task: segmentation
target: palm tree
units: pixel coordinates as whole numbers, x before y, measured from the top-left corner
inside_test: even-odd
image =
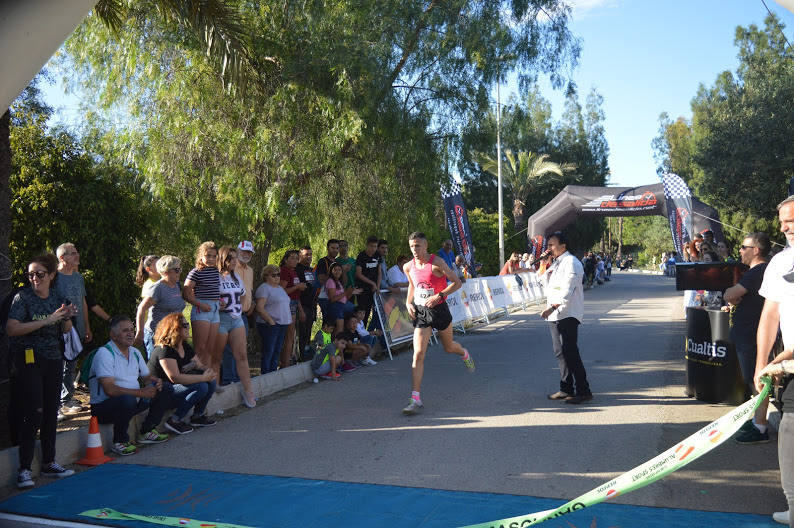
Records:
[[[514,226],[517,231],[525,228],[525,213],[526,201],[531,191],[544,184],[561,179],[567,173],[576,169],[575,164],[569,163],[558,164],[549,160],[550,155],[531,152],[519,152],[516,157],[510,149],[505,149],[505,156],[507,163],[505,164],[504,179],[513,196],[513,205],[512,212],[514,219]],[[478,154],[477,161],[483,170],[497,176],[498,165],[496,160],[484,154]]]

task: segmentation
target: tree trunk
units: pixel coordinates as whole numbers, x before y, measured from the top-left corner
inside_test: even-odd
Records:
[[[10,194],[11,155],[10,144],[10,111],[7,109],[0,119],[0,303],[11,293],[12,262],[10,258],[10,237],[11,227]],[[7,365],[8,349],[8,340],[4,333],[0,331],[0,379],[8,379]]]
[[[622,246],[623,224],[623,217],[619,217],[618,222],[618,237],[617,256],[618,260],[622,258]]]
[[[513,207],[512,212],[514,219],[514,227],[517,232],[522,230],[527,227],[524,220],[524,205],[521,201],[514,199]]]

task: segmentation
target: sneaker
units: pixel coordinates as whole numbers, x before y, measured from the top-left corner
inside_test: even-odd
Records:
[[[81,412],[83,409],[82,404],[78,401],[73,399],[61,405],[61,412],[65,414],[75,414]]]
[[[34,486],[34,482],[32,478],[32,474],[30,470],[26,469],[21,469],[23,470],[19,470],[16,484],[19,489],[29,488]]]
[[[772,516],[773,520],[778,523],[786,525],[789,525],[790,521],[790,514],[788,510],[783,512],[774,512]]]
[[[241,395],[242,401],[246,407],[250,408],[254,408],[256,405],[256,400],[252,394],[248,394],[241,386]]]
[[[580,404],[589,401],[593,399],[593,395],[591,393],[587,394],[570,396],[564,399],[566,404]]]
[[[42,476],[61,478],[70,476],[74,474],[73,470],[65,468],[56,462],[54,461],[47,466],[42,468],[40,472]]]
[[[329,373],[321,375],[320,378],[327,380],[331,380],[335,378],[338,373],[333,373],[333,376],[329,371]]]
[[[362,361],[364,361],[366,365],[372,366],[377,365],[377,362],[372,359],[372,358],[368,356]]]
[[[348,361],[343,364],[342,369],[341,367],[342,372],[351,372],[357,370],[357,366],[356,368],[351,362]]]
[[[563,391],[558,391],[556,392],[548,395],[547,398],[551,400],[564,400],[567,398],[571,397],[572,395]]]
[[[186,434],[193,432],[193,428],[189,426],[181,421],[178,421],[173,418],[170,418],[165,422],[164,427],[173,433],[181,435]]]
[[[475,372],[475,363],[470,353],[468,359],[463,360],[464,364],[470,373],[471,373]]]
[[[422,402],[411,397],[409,404],[401,411],[405,415],[413,415],[418,413],[422,411],[423,406]]]
[[[116,443],[111,447],[111,451],[116,454],[122,456],[134,455],[137,451],[137,446],[129,442],[124,443]]]
[[[154,428],[147,433],[141,433],[140,437],[138,442],[142,444],[153,444],[162,443],[168,440],[168,435],[160,433]]]
[[[209,418],[205,415],[201,415],[199,416],[193,415],[190,420],[190,425],[194,427],[207,427],[214,426],[218,423],[216,421]]]
[[[747,420],[739,429],[736,433],[746,433],[750,431],[755,428],[752,419],[751,420]]]
[[[739,433],[734,437],[734,441],[739,444],[743,444],[747,445],[752,444],[768,443],[770,439],[768,430],[762,433],[758,428],[753,425],[752,429]]]
[[[66,414],[64,414],[59,408],[57,415],[57,421],[60,422],[61,422],[69,418]]]

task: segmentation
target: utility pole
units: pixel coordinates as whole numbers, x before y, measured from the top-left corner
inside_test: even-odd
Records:
[[[622,258],[622,246],[623,224],[623,217],[619,217],[618,222],[618,239],[617,258],[620,259]]]
[[[500,121],[501,110],[500,95],[500,85],[499,74],[497,71],[497,112],[496,116],[497,120],[497,175],[498,197],[498,234],[499,256],[499,266],[501,270],[505,263],[504,236],[503,213],[502,169],[501,152]]]

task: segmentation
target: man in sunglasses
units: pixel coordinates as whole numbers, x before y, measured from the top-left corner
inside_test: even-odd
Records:
[[[730,336],[735,346],[743,378],[747,386],[747,390],[752,393],[757,353],[756,334],[764,303],[764,299],[758,293],[762,283],[769,259],[768,257],[771,246],[769,236],[765,233],[758,232],[747,235],[743,240],[740,250],[741,261],[750,268],[735,285],[725,290],[723,299],[735,308]],[[742,444],[761,434],[755,428],[746,435],[740,435],[735,439]]]

